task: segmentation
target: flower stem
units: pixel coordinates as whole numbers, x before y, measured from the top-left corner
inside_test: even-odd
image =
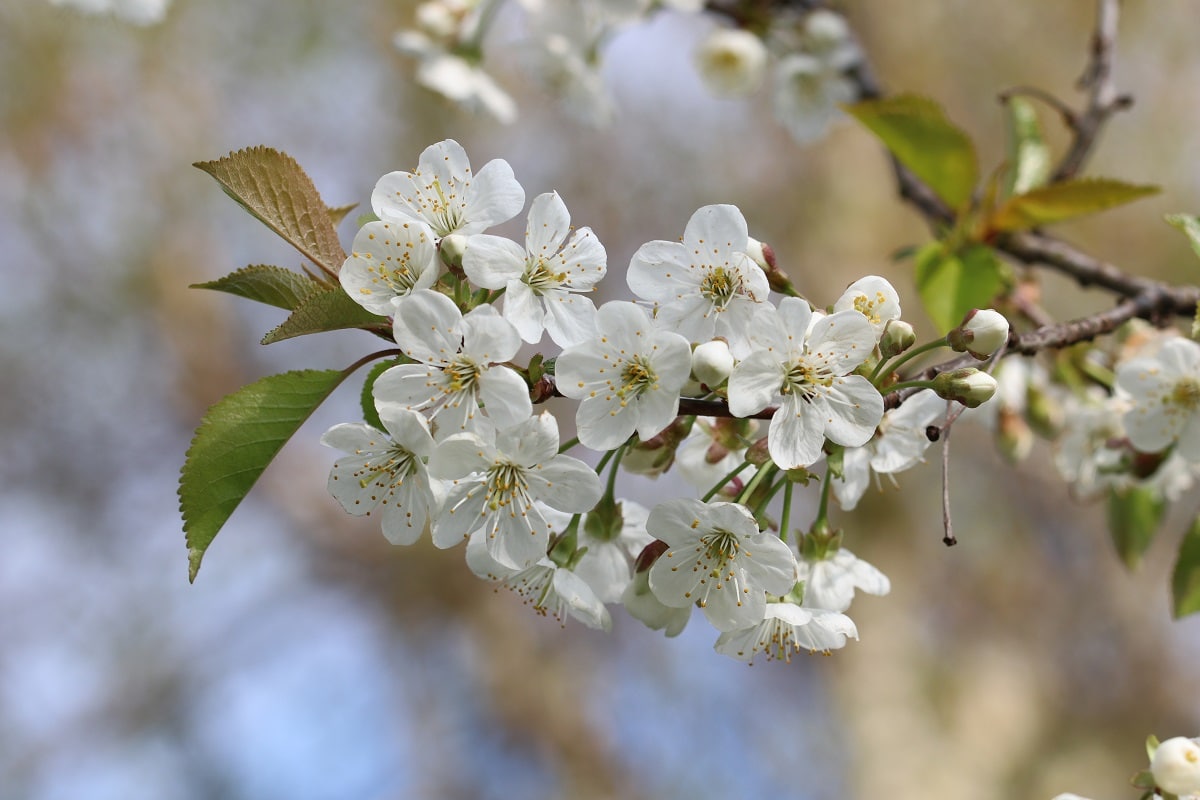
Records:
[[[751,462],[747,460],[728,473],[722,478],[700,499],[706,503],[720,491],[725,486],[747,467],[751,465]]]
[[[559,447],[558,454],[562,454],[579,445],[579,441],[578,437],[573,437]]]
[[[870,377],[871,383],[877,386],[879,379],[895,372],[903,365],[919,355],[947,344],[945,337],[911,349],[892,360],[890,364],[882,359]]]
[[[790,518],[794,486],[794,482],[785,479],[783,505],[781,517],[779,534],[782,541],[787,541],[790,524]]]
[[[819,505],[817,515],[812,527],[812,532],[824,531],[828,526],[828,506],[832,483],[832,473],[828,469],[823,478]]]
[[[934,388],[933,381],[912,380],[898,383],[888,387],[888,393],[891,393],[911,388]]]

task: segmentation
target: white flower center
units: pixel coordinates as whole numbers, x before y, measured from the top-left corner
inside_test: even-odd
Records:
[[[436,232],[442,236],[449,235],[459,228],[463,220],[463,211],[461,203],[454,191],[447,195],[442,186],[439,179],[435,179],[427,188],[427,192],[423,196],[425,210]]]
[[[621,378],[621,387],[616,390],[616,394],[621,398],[621,406],[625,405],[628,399],[635,398],[647,390],[657,389],[657,376],[648,359],[644,356],[636,356],[626,361],[623,367]]]
[[[804,360],[798,360],[792,362],[787,366],[780,391],[782,395],[794,394],[803,399],[808,400],[828,389],[833,384],[834,376],[825,364],[812,364]]]
[[[522,277],[522,281],[529,286],[535,295],[541,296],[548,290],[558,288],[566,279],[568,275],[564,272],[554,273],[547,265],[544,259],[539,258],[535,260],[531,259],[527,262],[525,273]]]
[[[742,293],[743,283],[741,274],[723,266],[718,266],[710,269],[700,283],[700,292],[703,297],[710,302],[717,311],[723,311],[732,299]]]
[[[1192,411],[1200,409],[1200,381],[1194,378],[1188,377],[1176,382],[1170,394],[1163,401],[1187,411]]]
[[[465,355],[460,355],[444,369],[445,381],[444,391],[448,394],[455,394],[472,391],[482,370],[475,362]]]
[[[882,321],[878,311],[886,303],[886,298],[882,292],[876,292],[874,300],[870,299],[865,293],[857,295],[853,302],[854,309],[866,316],[873,325],[878,325]]]
[[[416,455],[398,445],[394,445],[379,455],[380,460],[367,460],[362,467],[353,473],[353,477],[358,479],[359,486],[365,489],[384,475],[392,477],[388,489],[395,489],[402,485],[406,478],[416,473],[420,462]],[[355,453],[360,455],[364,452],[359,450]]]
[[[705,549],[705,555],[714,565],[712,577],[719,578],[719,571],[724,568],[726,563],[736,558],[740,551],[740,541],[737,535],[724,529],[714,529],[712,532],[702,537],[701,541]]]
[[[523,468],[510,462],[498,462],[488,469],[487,478],[487,493],[485,505],[494,512],[507,507],[517,500],[517,508],[522,509],[529,503],[527,487],[528,487]]]

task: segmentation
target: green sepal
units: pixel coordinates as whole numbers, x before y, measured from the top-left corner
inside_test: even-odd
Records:
[[[591,511],[589,511],[583,524],[585,532],[593,539],[607,542],[612,541],[619,537],[622,532],[624,524],[623,508],[621,503],[615,501],[611,494],[606,493]]]
[[[1111,489],[1107,498],[1107,517],[1110,534],[1117,553],[1127,568],[1134,569],[1140,562],[1142,557],[1151,544],[1165,513],[1166,505],[1159,492],[1142,486],[1124,489]]]
[[[265,377],[225,397],[209,409],[195,433],[181,471],[178,491],[188,552],[189,581],[194,581],[205,553],[219,531],[277,453],[328,395],[350,374],[350,370],[303,370]]]
[[[996,296],[1003,292],[1008,282],[1008,269],[1000,260],[992,248],[981,244],[969,244],[957,251],[948,250],[942,242],[931,242],[920,249],[915,258],[915,281],[917,290],[927,314],[943,336],[958,326],[971,309],[989,307]]]
[[[383,333],[391,328],[387,318],[374,314],[357,303],[340,287],[326,290],[307,299],[280,325],[266,334],[260,342],[265,345],[308,334],[337,330],[360,328],[373,329]]]
[[[1174,617],[1179,618],[1200,611],[1200,516],[1196,516],[1182,540],[1172,577],[1172,606]]]
[[[1044,185],[1052,172],[1051,151],[1044,138],[1034,105],[1028,99],[1018,96],[1011,96],[1006,101],[1008,116],[1008,160],[1004,193],[1008,196],[1023,194]]]
[[[1146,769],[1135,773],[1130,782],[1133,787],[1152,791],[1155,787],[1155,780],[1150,770]]]
[[[364,381],[360,395],[360,402],[363,413],[363,418],[365,422],[379,430],[386,430],[379,416],[374,402],[373,387],[377,379],[384,372],[392,367],[405,363],[410,363],[408,359],[402,357],[396,359],[379,362],[372,367]]]
[[[966,133],[947,119],[942,108],[935,101],[916,95],[906,94],[887,98],[870,100],[846,106],[845,110],[878,137],[899,162],[909,169],[953,209],[960,209],[966,206],[978,180],[978,165],[974,145]]]
[[[1155,754],[1161,743],[1155,735],[1151,734],[1147,738],[1145,745],[1147,755],[1147,759],[1152,761]],[[1153,788],[1151,787],[1143,787],[1146,788]]]
[[[1161,191],[1157,186],[1130,184],[1106,178],[1086,178],[1066,181],[1039,188],[1011,197],[995,211],[988,223],[990,230],[1005,232],[1020,231],[1060,222],[1095,213],[1134,201]]]
[[[317,281],[311,276],[273,265],[250,265],[213,281],[191,285],[190,288],[206,289],[225,292],[258,302],[292,311],[314,295],[328,290],[328,284]]]
[[[326,206],[309,177],[291,156],[263,145],[234,152],[216,161],[197,162],[193,165],[214,178],[228,195],[330,275],[336,275],[347,257],[338,239],[334,220],[337,210]]]

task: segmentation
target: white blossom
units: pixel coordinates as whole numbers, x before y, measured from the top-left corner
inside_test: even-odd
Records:
[[[548,2],[526,3],[532,42],[521,50],[531,70],[570,116],[586,124],[600,126],[610,123],[616,110],[601,73],[600,43],[609,36],[615,25],[624,21],[621,13],[614,14],[614,0],[552,0]]]
[[[1158,789],[1177,795],[1188,795],[1200,793],[1200,740],[1181,737],[1174,737],[1161,742],[1156,749],[1150,763],[1150,769]]]
[[[926,432],[928,427],[945,414],[947,402],[927,388],[911,396],[898,408],[887,411],[883,416],[872,439],[861,447],[845,449],[843,456],[843,478],[832,482],[833,491],[844,510],[853,510],[869,485],[871,474],[895,474],[906,470],[923,461],[924,454],[931,444]]]
[[[456,141],[447,139],[424,149],[415,172],[392,172],[382,177],[376,184],[371,201],[375,215],[388,222],[418,221],[428,224],[438,238],[454,233],[474,234],[513,218],[524,206],[525,194],[507,161],[495,158],[473,175],[466,152]]]
[[[350,514],[365,516],[382,507],[381,519],[384,536],[393,544],[406,545],[414,543],[425,528],[434,499],[425,463],[433,449],[433,440],[426,420],[418,414],[404,410],[388,409],[379,415],[387,434],[364,423],[344,423],[330,428],[321,438],[321,443],[350,454],[336,461],[330,473],[328,484],[329,491]]]
[[[548,411],[500,431],[489,424],[480,425],[477,432],[451,435],[437,446],[428,462],[431,476],[448,482],[431,530],[435,545],[447,549],[481,530],[489,556],[507,568],[524,569],[545,556],[552,527],[536,501],[559,511],[578,513],[592,509],[603,492],[595,471],[577,459],[557,453],[559,442],[557,423]]]
[[[736,357],[745,351],[753,313],[767,301],[769,287],[766,275],[747,255],[748,243],[747,225],[740,211],[733,205],[709,205],[696,211],[687,224],[682,242],[654,241],[642,245],[632,258],[627,275],[628,286],[636,296],[656,305],[656,319],[668,329],[677,332],[693,342],[707,341],[717,336],[725,338]]]
[[[498,582],[519,595],[541,615],[549,615],[563,623],[568,614],[592,629],[611,630],[611,616],[601,600],[578,573],[557,565],[545,556],[530,566],[520,569],[508,567],[495,560],[488,552],[485,535],[479,530],[468,542],[466,560],[469,567],[479,577]]]
[[[880,276],[867,276],[852,283],[835,303],[833,308],[835,312],[853,309],[861,313],[869,320],[878,340],[889,321],[900,319],[901,313],[898,294],[890,282]]]
[[[840,548],[824,559],[811,561],[802,558],[798,563],[798,579],[804,583],[803,607],[842,612],[850,607],[857,589],[872,595],[881,596],[890,593],[890,581],[881,571],[844,548]]]
[[[699,605],[707,618],[718,630],[729,631],[757,623],[764,617],[767,593],[781,595],[791,591],[795,584],[797,572],[796,561],[789,547],[770,532],[760,531],[748,509],[738,504],[721,502],[708,504],[695,500],[682,498],[667,501],[652,510],[647,521],[647,532],[667,544],[668,548],[649,570],[650,589],[663,604],[676,607]]]
[[[1140,451],[1154,453],[1175,445],[1176,452],[1190,463],[1200,462],[1200,344],[1184,338],[1174,338],[1162,344],[1156,356],[1136,358],[1119,365],[1116,372],[1116,385],[1131,397],[1132,408],[1124,415],[1124,424],[1133,445]]]
[[[52,5],[63,7],[90,14],[112,14],[123,21],[140,26],[146,26],[162,22],[166,15],[171,0],[50,0]]]
[[[530,416],[532,407],[526,383],[513,369],[499,364],[513,358],[521,345],[518,332],[489,305],[482,305],[463,315],[450,298],[432,290],[420,290],[394,301],[394,333],[397,346],[416,363],[394,366],[380,375],[374,385],[375,402],[381,413],[392,408],[429,412],[438,421],[438,439],[471,428],[482,404],[498,425],[512,425]]]
[[[578,546],[587,548],[575,567],[575,574],[584,580],[604,603],[620,602],[621,597],[632,580],[634,562],[638,555],[653,539],[646,531],[646,521],[650,510],[631,500],[621,500],[619,504],[623,524],[614,539],[599,538],[590,531],[587,514],[581,520],[578,531]]]
[[[856,448],[870,440],[883,415],[882,397],[865,377],[849,374],[870,355],[875,345],[875,333],[866,317],[857,311],[842,311],[815,319],[807,301],[786,296],[777,310],[769,305],[755,315],[752,326],[755,349],[735,367],[728,384],[729,409],[735,416],[746,417],[780,400],[771,421],[768,436],[768,450],[774,462],[783,469],[808,466],[820,459],[826,437],[838,444]]]
[[[431,231],[425,224],[416,222],[388,223],[375,221],[366,223],[356,234],[352,251],[339,272],[339,279],[344,289],[353,300],[376,314],[390,316],[393,312],[393,299],[410,294],[414,290],[431,288],[439,276],[440,262]]]
[[[825,652],[842,648],[848,638],[858,639],[857,629],[850,618],[840,613],[823,609],[803,607],[787,602],[772,602],[765,606],[762,620],[750,626],[721,633],[713,647],[717,652],[751,663],[757,654],[765,654],[767,658],[789,662],[794,652]]]
[[[710,33],[697,49],[695,59],[699,72],[709,89],[719,95],[741,95],[753,93],[761,84],[765,74],[768,58],[768,52],[762,40],[751,32],[742,29],[718,28]]]
[[[629,302],[613,301],[603,305],[596,314],[596,340],[565,349],[556,362],[557,387],[564,396],[581,400],[577,412],[578,437],[584,445],[595,450],[607,450],[620,446],[635,430],[644,442],[660,432],[677,416],[681,389],[691,373],[691,349],[682,336],[658,328],[643,308]]]
[[[691,619],[692,605],[678,607],[666,605],[655,596],[649,585],[649,570],[635,573],[633,579],[622,594],[621,601],[629,614],[653,630],[662,630],[667,637],[673,637],[679,635]]]
[[[565,347],[593,338],[595,306],[583,293],[591,292],[606,273],[606,252],[590,228],[572,230],[568,210],[556,191],[540,195],[533,201],[528,218],[524,248],[507,239],[486,234],[473,235],[467,239],[462,265],[470,280],[486,289],[505,289],[503,315],[518,331],[525,342],[536,343],[540,341],[544,329],[555,343]]]

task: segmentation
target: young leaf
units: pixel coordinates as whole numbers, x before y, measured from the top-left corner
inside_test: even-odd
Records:
[[[1173,613],[1178,618],[1200,611],[1200,515],[1193,522],[1183,539],[1172,578]]]
[[[1091,214],[1133,201],[1160,191],[1156,186],[1130,184],[1110,179],[1097,178],[1066,181],[1037,189],[1012,197],[997,210],[989,222],[992,229],[998,231],[1015,231],[1033,228]]]
[[[1200,257],[1200,217],[1182,214],[1169,214],[1164,217],[1165,221],[1169,224],[1183,232],[1187,237],[1192,248],[1195,253]]]
[[[342,288],[338,287],[312,296],[299,305],[283,323],[266,334],[260,342],[265,345],[307,334],[353,328],[390,327],[386,318],[371,313],[353,301]]]
[[[350,212],[357,208],[358,203],[354,203],[336,207],[329,207],[328,210],[332,223],[336,228],[347,217]]]
[[[870,100],[847,106],[846,110],[879,138],[894,156],[924,182],[943,200],[955,210],[964,207],[970,198],[978,179],[977,157],[973,144],[967,134],[948,120],[940,106],[926,98],[914,95],[900,95],[890,98]]]
[[[363,385],[360,398],[364,421],[379,430],[385,430],[376,410],[373,393],[373,387],[375,382],[382,373],[388,369],[399,364],[408,363],[408,359],[399,358],[394,360],[382,361],[373,366],[366,378]]]
[[[222,399],[208,410],[194,436],[180,475],[179,493],[189,560],[189,580],[194,581],[205,552],[223,525],[283,445],[350,372],[337,370],[303,370],[265,377]]]
[[[1160,493],[1144,488],[1132,488],[1123,490],[1109,490],[1107,507],[1109,531],[1118,555],[1129,570],[1135,568],[1150,545],[1164,515],[1166,504]]]
[[[292,311],[310,297],[328,289],[327,285],[317,282],[310,276],[272,265],[251,265],[213,281],[191,285],[191,288],[200,288],[226,292],[259,302]]]
[[[959,325],[966,313],[975,308],[986,308],[1005,287],[1005,268],[992,249],[983,245],[971,245],[958,252],[948,252],[941,242],[932,242],[919,250],[915,258],[915,281],[918,292],[927,313],[943,335]]]
[[[259,146],[238,151],[216,161],[198,162],[193,165],[215,178],[226,193],[331,276],[336,275],[346,258],[337,236],[331,210],[323,202],[310,178],[290,156],[270,148]]]
[[[1024,194],[1045,184],[1052,171],[1051,152],[1043,137],[1035,106],[1024,97],[1012,96],[1007,99],[1009,139],[1008,144],[1008,166],[1006,186],[1006,195]]]

